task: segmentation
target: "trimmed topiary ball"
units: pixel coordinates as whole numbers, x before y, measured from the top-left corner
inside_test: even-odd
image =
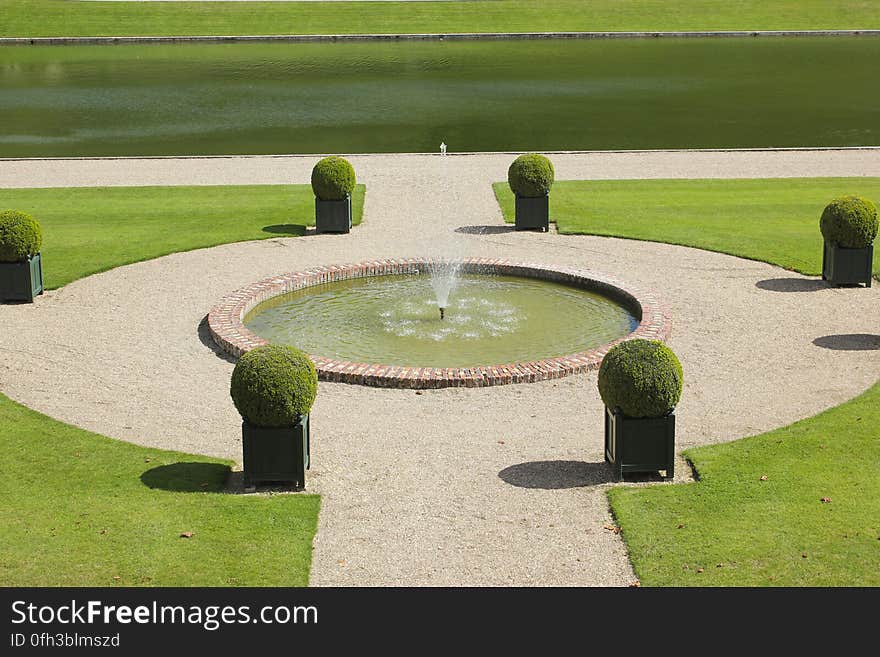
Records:
[[[865,248],[872,244],[878,233],[878,214],[876,206],[869,200],[855,196],[844,196],[835,199],[827,205],[822,214],[820,221],[820,229],[824,238],[828,241],[835,243],[840,247],[860,249]]]
[[[14,210],[0,211],[0,262],[17,262],[22,261],[39,253],[42,245],[42,231],[39,223],[29,214]]]
[[[294,347],[283,345],[268,345],[253,349],[242,356],[236,365],[232,374],[230,391],[235,407],[246,421],[257,427],[281,427],[292,426],[303,416],[308,414],[315,399],[317,390],[317,374],[314,364],[306,354]]]
[[[681,364],[672,350],[661,342],[641,339],[635,339],[616,344],[604,357],[598,375],[598,388],[603,401],[610,410],[618,409],[625,415],[632,418],[663,417],[674,409],[682,395],[683,375]]]
[[[354,168],[346,159],[336,156],[330,156],[320,160],[313,169],[311,177],[311,183],[315,196],[322,200],[341,200],[353,191],[356,181]]]
[[[508,182],[511,189],[515,194],[524,197],[541,197],[548,193],[554,181],[554,170],[551,161],[543,155],[533,153],[521,155],[515,159],[508,169]]]

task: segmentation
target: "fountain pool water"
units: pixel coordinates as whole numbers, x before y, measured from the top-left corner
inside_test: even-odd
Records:
[[[273,342],[291,344],[311,354],[321,379],[393,387],[483,386],[551,379],[596,368],[612,342],[633,337],[664,339],[670,330],[669,314],[653,294],[586,270],[552,267],[485,259],[470,259],[454,262],[417,258],[325,267],[273,277],[238,290],[222,300],[208,315],[209,331],[222,350],[237,356],[254,347]],[[447,310],[443,319],[438,311],[438,303]]]
[[[442,276],[440,296],[436,297],[437,278],[417,275],[389,276],[346,280],[295,291],[260,304],[245,317],[244,326],[270,342],[291,344],[308,352],[340,360],[434,367],[468,367],[558,356],[599,346],[630,333],[639,322],[626,309],[598,293],[557,283],[507,276],[484,276],[471,274],[458,277]],[[449,281],[457,281],[456,293],[449,297]],[[437,301],[446,311],[444,320],[437,313]]]

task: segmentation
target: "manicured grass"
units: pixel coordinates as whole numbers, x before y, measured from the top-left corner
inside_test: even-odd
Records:
[[[43,265],[46,286],[50,289],[60,287],[79,278],[115,267],[172,253],[239,241],[304,235],[306,226],[314,225],[314,197],[310,185],[256,185],[250,186],[111,187],[91,188],[0,189],[0,209],[13,208],[28,212],[40,221],[44,232]],[[353,195],[353,224],[360,224],[366,187],[358,184]]]
[[[618,487],[609,491],[612,508],[620,524],[637,574],[643,586],[880,586],[880,440],[880,382],[858,398],[823,413],[778,430],[726,444],[686,450],[701,479],[693,484],[643,487]]]
[[[245,496],[221,493],[230,466],[226,461],[139,447],[66,425],[21,406],[0,394],[0,443],[4,456],[4,473],[0,481],[0,525],[4,530],[0,548],[0,586],[307,586],[320,498],[314,495]],[[193,532],[190,538],[180,537],[184,532]]]
[[[0,36],[183,35],[385,33],[435,33],[525,31],[626,31],[880,28],[880,8],[871,0],[741,0],[732,3],[715,0],[552,0],[499,0],[479,2],[293,2],[289,3],[193,2],[77,2],[61,0],[4,0]]]
[[[555,183],[550,194],[550,217],[562,234],[593,234],[686,245],[766,262],[808,275],[821,275],[822,240],[818,220],[830,199],[843,194],[858,194],[880,203],[880,178],[797,178],[799,179],[563,181]],[[492,185],[507,222],[514,222],[514,199],[506,182]],[[875,249],[874,273],[880,272],[880,249]]]

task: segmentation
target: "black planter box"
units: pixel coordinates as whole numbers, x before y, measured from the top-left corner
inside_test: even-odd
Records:
[[[824,241],[823,257],[822,278],[833,285],[852,285],[863,284],[867,287],[871,287],[873,256],[873,244],[861,249],[857,249],[841,247],[834,242]]]
[[[256,427],[244,421],[242,427],[244,470],[244,483],[248,486],[264,483],[277,483],[292,484],[297,490],[305,489],[305,470],[309,469],[310,462],[309,417],[308,415],[291,427],[272,428]]]
[[[652,472],[664,470],[667,479],[674,478],[674,453],[675,419],[674,412],[659,418],[630,418],[617,411],[613,412],[605,408],[605,460],[612,464],[618,481],[626,474],[632,472]]]
[[[350,232],[352,224],[351,198],[348,194],[345,199],[337,200],[322,200],[316,197],[315,201],[316,223],[316,233],[322,233],[327,232],[346,233]]]
[[[523,197],[516,194],[515,203],[515,230],[540,230],[546,232],[549,228],[549,194],[539,197]]]
[[[0,262],[0,301],[20,301],[33,302],[35,296],[42,294],[43,290],[43,284],[41,260],[41,254],[37,254],[27,260],[12,263]]]

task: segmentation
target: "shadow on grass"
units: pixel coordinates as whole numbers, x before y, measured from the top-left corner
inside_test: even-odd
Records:
[[[828,288],[829,286],[824,280],[818,279],[786,278],[775,278],[758,281],[755,286],[764,290],[779,292],[813,292]]]
[[[217,463],[191,462],[179,462],[173,464],[155,467],[144,472],[140,478],[143,484],[152,489],[159,489],[177,492],[219,492],[223,490],[230,472],[230,466]]]
[[[522,463],[510,466],[500,471],[497,475],[505,482],[516,487],[548,490],[557,489],[567,489],[609,483],[613,481],[612,470],[605,462],[591,463],[576,461],[538,461]]]
[[[838,334],[819,337],[812,341],[814,345],[828,349],[846,351],[863,351],[880,350],[880,335],[868,334]]]
[[[297,224],[276,224],[274,225],[264,226],[261,230],[266,233],[293,236],[304,236],[307,232],[307,228],[305,225]]]
[[[500,234],[514,232],[514,227],[513,223],[508,225],[477,225],[461,226],[455,229],[456,233],[476,235],[485,235]]]

